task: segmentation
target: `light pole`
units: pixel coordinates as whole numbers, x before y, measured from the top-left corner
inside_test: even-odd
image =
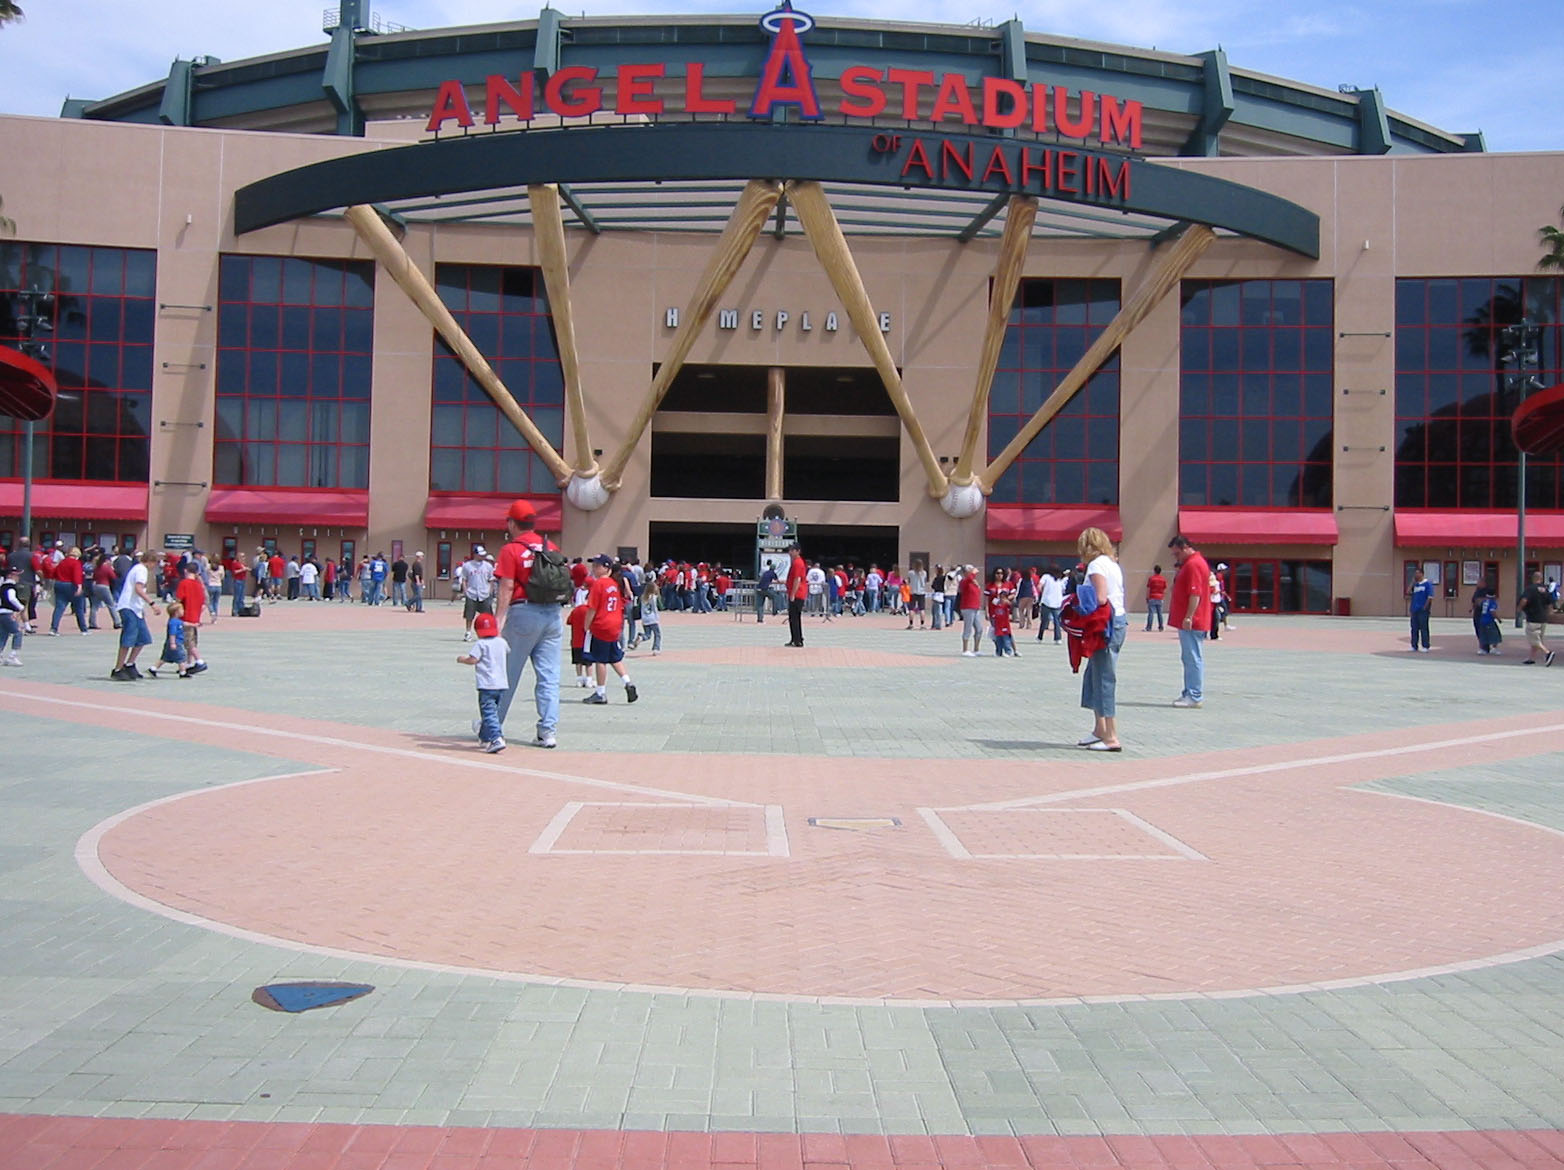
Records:
[[[1512,412],[1522,404],[1530,391],[1541,388],[1542,383],[1532,371],[1540,364],[1539,346],[1541,326],[1524,316],[1519,322],[1505,327],[1500,331],[1501,350],[1499,360],[1505,371],[1506,390],[1514,393]],[[1522,596],[1526,589],[1526,532],[1527,452],[1518,448],[1517,471],[1517,540],[1516,597]],[[1516,620],[1517,629],[1523,624],[1518,613]]]
[[[43,362],[47,359],[47,344],[37,335],[52,332],[54,327],[53,312],[55,301],[55,292],[34,287],[16,292],[15,297],[21,311],[16,318],[20,341],[17,348],[27,356]],[[24,423],[23,489],[21,527],[22,535],[31,538],[32,521],[31,498],[34,475],[34,458],[35,420],[29,419]]]

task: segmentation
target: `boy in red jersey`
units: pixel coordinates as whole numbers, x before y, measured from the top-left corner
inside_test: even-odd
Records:
[[[587,633],[585,660],[595,666],[596,685],[594,692],[582,701],[588,704],[601,705],[607,704],[606,689],[607,667],[611,666],[624,684],[627,701],[634,704],[638,698],[638,691],[623,667],[623,648],[620,642],[626,602],[617,580],[612,575],[613,559],[604,553],[591,560],[593,576],[588,591],[583,620]]]
[[[198,646],[200,625],[207,601],[206,585],[201,581],[198,562],[192,557],[186,562],[183,574],[174,591],[175,598],[183,608],[184,628],[185,674],[199,673],[207,669],[207,665],[201,657]]]
[[[567,617],[566,622],[571,632],[571,662],[575,669],[577,687],[585,688],[591,685],[589,677],[590,665],[585,656],[585,643],[587,635],[586,621],[588,608],[583,599],[575,605]],[[578,594],[586,591],[578,589]]]

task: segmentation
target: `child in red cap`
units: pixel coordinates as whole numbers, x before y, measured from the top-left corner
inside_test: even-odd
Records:
[[[461,664],[474,666],[480,719],[478,734],[484,751],[491,754],[503,751],[507,747],[501,734],[498,707],[507,687],[507,666],[508,646],[499,635],[499,627],[493,614],[479,613],[474,620],[474,631],[477,638],[469,653],[458,656],[457,661]]]

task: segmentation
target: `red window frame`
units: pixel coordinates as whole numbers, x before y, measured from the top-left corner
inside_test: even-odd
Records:
[[[368,485],[373,342],[373,265],[368,262],[228,254],[220,262],[213,483],[222,486],[283,486],[367,489]]]
[[[1120,306],[1120,281],[1108,279],[1026,279],[1018,287],[991,388],[988,410],[988,447],[990,460],[1004,449],[1115,316]],[[995,484],[992,500],[1003,503],[1117,504],[1119,473],[1119,360],[1116,353],[1028,445]]]
[[[436,281],[441,299],[547,440],[558,450],[563,446],[563,376],[541,273],[534,268],[443,264],[436,267]],[[444,342],[437,337],[431,379],[430,492],[440,493],[550,494],[559,491],[553,475]]]

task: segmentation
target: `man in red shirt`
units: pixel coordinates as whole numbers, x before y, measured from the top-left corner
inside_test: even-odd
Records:
[[[807,567],[797,544],[789,547],[790,564],[786,580],[786,594],[788,601],[788,614],[790,639],[786,646],[800,648],[804,645],[802,626],[802,613],[808,590],[807,579]]]
[[[559,701],[559,681],[563,620],[559,604],[529,603],[526,588],[539,549],[553,550],[554,546],[535,531],[536,511],[530,500],[516,499],[509,507],[506,518],[507,542],[495,567],[496,613],[502,620],[502,634],[507,644],[507,688],[500,700],[497,713],[502,729],[526,663],[531,662],[536,677],[534,692],[538,719],[534,747],[555,748]]]
[[[1154,564],[1154,570],[1147,582],[1147,615],[1145,631],[1150,633],[1154,617],[1158,631],[1162,631],[1164,627],[1163,601],[1167,590],[1167,581],[1162,575],[1162,566]]]
[[[1208,585],[1210,574],[1209,564],[1187,538],[1177,535],[1170,544],[1178,566],[1172,589],[1170,616],[1177,623],[1184,677],[1182,693],[1171,705],[1184,708],[1198,708],[1203,704],[1204,683],[1203,644],[1211,623],[1212,609]]]
[[[83,636],[89,632],[86,616],[86,599],[84,571],[79,549],[74,547],[53,567],[53,580],[54,602],[50,632],[50,636],[58,636],[61,619],[66,610],[70,609]]]
[[[174,591],[175,599],[183,606],[184,636],[187,676],[207,670],[207,665],[201,657],[198,647],[199,631],[207,600],[207,590],[200,578],[199,564],[192,558],[186,561],[183,574]]]
[[[613,572],[615,560],[605,553],[591,559],[592,578],[589,582],[583,622],[587,632],[583,656],[586,662],[594,665],[595,691],[582,701],[590,705],[607,705],[606,688],[607,669],[610,665],[624,684],[627,701],[632,704],[638,700],[638,691],[623,666],[623,647],[620,642],[627,601]]]

